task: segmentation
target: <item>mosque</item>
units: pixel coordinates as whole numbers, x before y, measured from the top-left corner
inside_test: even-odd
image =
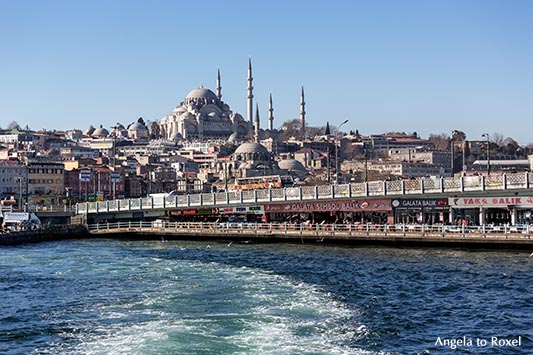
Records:
[[[247,119],[238,113],[234,113],[227,104],[222,101],[222,91],[220,74],[218,70],[216,93],[207,88],[201,87],[190,91],[182,102],[168,115],[162,118],[160,122],[160,131],[163,138],[174,141],[184,140],[193,141],[201,141],[214,140],[225,141],[231,138],[243,141],[254,141],[258,144],[260,137],[260,125],[258,109],[256,104],[256,115],[253,119],[253,83],[251,59],[248,64],[247,109]],[[305,105],[303,87],[302,88],[300,107],[300,117],[302,130],[301,135],[305,138]],[[272,95],[270,95],[268,114],[268,130],[273,130],[273,114]]]

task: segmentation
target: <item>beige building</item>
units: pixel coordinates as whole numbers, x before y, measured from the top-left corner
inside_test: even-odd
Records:
[[[28,174],[28,191],[29,199],[28,203],[32,204],[32,200],[36,203],[55,203],[65,195],[64,174],[64,166],[62,162],[57,162],[42,160],[34,160],[30,159],[27,164]]]

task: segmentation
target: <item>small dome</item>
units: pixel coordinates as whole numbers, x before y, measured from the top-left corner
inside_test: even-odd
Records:
[[[304,167],[302,163],[294,159],[285,159],[278,162],[278,167],[279,165],[280,169],[286,170],[307,172],[307,169]]]
[[[187,110],[185,107],[181,106],[174,108],[173,114],[174,113],[180,114],[188,111]]]
[[[105,137],[109,135],[109,133],[107,129],[103,128],[103,127],[101,124],[100,127],[95,130],[94,131],[92,134],[93,137]]]
[[[129,126],[128,130],[145,130],[146,128],[143,124],[137,121],[135,122]]]
[[[117,130],[123,130],[126,128],[123,125],[117,122],[114,127],[111,127]]]
[[[235,150],[234,154],[251,153],[262,153],[268,155],[270,154],[266,148],[262,145],[258,143],[252,142],[247,142],[242,144]]]
[[[186,96],[186,99],[203,98],[215,99],[216,101],[217,97],[216,94],[212,91],[206,88],[201,87],[193,90]]]

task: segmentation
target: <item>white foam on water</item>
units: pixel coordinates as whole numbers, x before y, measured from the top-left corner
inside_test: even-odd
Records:
[[[178,290],[179,282],[162,286],[160,290],[150,292],[147,296],[118,304],[109,303],[99,306],[100,315],[92,328],[79,331],[76,335],[64,334],[67,344],[49,344],[46,350],[38,349],[38,354],[131,355],[207,353],[221,354],[379,354],[349,346],[349,342],[364,337],[367,328],[362,324],[354,324],[358,313],[317,286],[298,281],[268,271],[246,267],[235,267],[211,262],[207,263],[175,260],[173,266],[163,262],[158,272],[169,274],[180,273],[180,279],[190,281]],[[194,291],[207,292],[208,300],[196,299]]]

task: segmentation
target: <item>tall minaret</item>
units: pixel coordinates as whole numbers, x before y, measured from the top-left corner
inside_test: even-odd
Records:
[[[257,143],[259,143],[259,133],[260,125],[259,110],[257,102],[256,104],[256,113],[254,127],[254,141]]]
[[[301,136],[302,140],[305,140],[306,136],[305,129],[305,113],[306,115],[305,108],[304,91],[303,84],[302,87],[301,93],[300,110],[300,118],[301,132]]]
[[[218,69],[217,74],[217,80],[216,95],[218,100],[220,101],[222,96],[221,90],[222,90],[221,84],[220,69]]]
[[[274,108],[273,110],[272,94],[270,94],[269,104],[268,115],[268,128],[269,130],[273,130],[273,122],[274,118],[273,113]]]
[[[247,115],[249,123],[252,123],[253,117],[253,91],[252,80],[253,82],[252,73],[251,58],[249,58],[248,73],[247,101]]]

